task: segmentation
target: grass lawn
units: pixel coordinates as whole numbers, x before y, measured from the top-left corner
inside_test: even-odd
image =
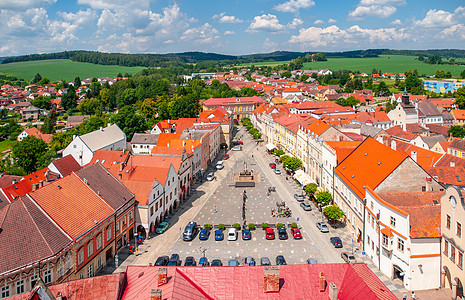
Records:
[[[5,140],[1,142],[0,143],[0,157],[3,157],[4,155],[3,151],[10,149],[11,149],[12,145],[14,142],[15,141]]]
[[[259,67],[257,66],[274,66],[278,65],[287,64],[291,61],[272,61],[266,62],[248,63],[237,66],[235,66],[239,68],[242,67],[249,67],[252,65]]]
[[[42,77],[46,77],[53,81],[61,80],[72,81],[77,75],[82,79],[92,77],[109,77],[114,78],[120,73],[125,74],[123,73],[135,74],[145,68],[143,67],[128,67],[112,65],[100,65],[88,63],[74,62],[70,60],[60,59],[48,60],[36,61],[20,62],[4,64],[0,64],[0,73],[12,75],[25,80],[32,80],[37,73],[40,73]]]

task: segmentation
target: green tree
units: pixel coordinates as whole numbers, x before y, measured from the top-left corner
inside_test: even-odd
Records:
[[[117,124],[123,131],[126,135],[128,140],[131,140],[134,133],[139,132],[143,132],[148,129],[146,121],[141,115],[137,114],[133,106],[127,105],[120,109],[117,114],[112,116],[110,120],[113,123]]]
[[[49,79],[45,77],[43,77],[39,82],[40,85],[45,85],[50,83],[50,79]]]
[[[43,163],[40,158],[45,155],[47,151],[47,145],[44,141],[33,136],[28,136],[21,141],[13,145],[12,150],[12,156],[14,163],[24,174],[28,174],[36,171],[40,164],[38,163]]]
[[[55,109],[52,109],[46,117],[43,124],[41,128],[41,132],[47,134],[51,134],[55,133],[55,127],[57,119],[57,117]]]
[[[408,75],[405,81],[405,86],[408,92],[411,92],[412,88],[416,87],[420,87],[422,83],[421,84],[421,80],[418,77],[413,75]]]
[[[17,137],[23,130],[21,126],[19,126],[15,119],[10,119],[6,125],[0,126],[0,133],[1,133],[3,137],[7,138],[12,141],[16,141]]]
[[[105,88],[104,88],[100,90],[100,95],[99,93],[100,100],[102,104],[102,106],[106,108],[108,107],[110,102],[110,98],[109,89]]]
[[[316,192],[318,188],[318,185],[315,183],[311,183],[309,184],[304,187],[304,191],[310,196],[313,196]]]
[[[101,110],[101,105],[99,100],[95,98],[88,99],[90,98],[86,98],[82,100],[76,108],[84,114],[93,114],[97,111]]]
[[[322,191],[316,194],[316,196],[317,202],[323,206],[325,206],[329,204],[332,200],[332,197],[330,193],[326,191]]]
[[[142,103],[139,109],[140,114],[145,118],[148,119],[152,118],[154,119],[156,115],[156,102],[151,98],[146,98]]]
[[[349,96],[349,97],[345,99],[346,98],[338,98],[340,99],[336,100],[336,103],[342,106],[349,107],[357,106],[360,102],[359,100],[352,96]]]
[[[276,149],[273,153],[274,155],[279,157],[285,154],[285,151],[281,149]]]
[[[83,134],[91,132],[97,130],[101,127],[105,127],[107,124],[106,125],[106,120],[101,117],[95,116],[91,116],[89,119],[89,120],[84,121],[79,127],[80,134]]]
[[[281,78],[291,78],[292,76],[292,75],[290,71],[285,71],[287,72],[283,72],[281,75]]]
[[[77,106],[77,97],[75,92],[72,88],[68,88],[68,91],[62,96],[61,105],[64,109],[68,111],[68,110],[73,109]]]
[[[465,136],[465,129],[461,126],[451,126],[448,132],[449,136],[451,133],[453,137],[462,138],[464,138]]]
[[[81,80],[79,76],[77,76],[76,78],[75,76],[74,83],[74,87],[76,88],[81,86]]]
[[[300,77],[300,81],[302,82],[306,82],[310,76],[306,74],[304,74]]]
[[[465,87],[460,87],[455,93],[456,100],[456,104],[458,105],[460,109],[464,109],[465,107]]]
[[[337,206],[335,205],[331,205],[324,207],[323,212],[324,210],[324,213],[329,219],[334,220],[340,220],[344,215],[343,211]]]
[[[39,108],[50,110],[52,106],[52,103],[49,97],[39,96],[33,100],[32,99],[31,104]]]
[[[301,167],[302,163],[302,162],[299,158],[295,157],[289,157],[289,160],[288,158],[284,164],[283,162],[284,167],[285,167],[294,171]]]
[[[464,70],[463,71],[462,70],[460,74],[461,78],[465,79],[465,70]]]
[[[39,83],[42,78],[42,76],[38,73],[37,73],[31,82],[33,84]]]
[[[186,96],[176,100],[172,102],[172,104],[170,108],[170,115],[172,119],[187,118],[192,118],[197,117],[200,110],[200,106],[198,100],[197,100],[190,96]]]

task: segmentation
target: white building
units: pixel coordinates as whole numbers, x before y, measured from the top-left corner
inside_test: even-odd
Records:
[[[417,111],[414,105],[410,102],[408,93],[405,91],[402,96],[402,101],[398,103],[395,109],[391,110],[388,114],[389,119],[393,121],[392,126],[401,125],[404,130],[406,129],[406,124],[411,124],[419,122],[418,115]]]
[[[82,166],[90,162],[96,150],[122,150],[126,148],[126,134],[115,124],[113,124],[108,126],[80,136],[74,136],[72,141],[63,151],[63,157],[71,154],[78,163]]]
[[[373,262],[389,279],[400,279],[407,290],[422,290],[439,288],[441,271],[441,210],[440,201],[443,191],[412,192],[394,193],[376,193],[367,186],[366,191],[365,222],[365,231],[364,246],[366,254]]]
[[[158,140],[159,134],[151,134],[135,133],[130,143],[131,151],[134,154],[146,154],[146,155],[150,154],[154,146],[156,146]]]

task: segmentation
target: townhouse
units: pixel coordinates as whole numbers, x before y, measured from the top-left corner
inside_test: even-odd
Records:
[[[213,110],[219,107],[224,108],[231,116],[236,122],[240,121],[242,118],[247,117],[251,114],[251,112],[261,104],[265,104],[268,102],[257,96],[251,97],[241,97],[219,98],[210,98],[206,100],[202,103],[204,110]]]
[[[454,138],[448,145],[447,149],[447,153],[460,158],[465,158],[465,141],[462,139],[458,138]]]
[[[407,290],[422,290],[440,288],[441,250],[441,197],[445,191],[403,192],[375,193],[370,187],[366,187],[365,221],[364,226],[365,230],[364,247],[367,256],[371,258],[376,267],[389,278],[401,280]]]

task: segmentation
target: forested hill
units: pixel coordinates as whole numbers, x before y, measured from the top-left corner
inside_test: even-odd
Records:
[[[55,59],[69,59],[73,61],[105,65],[135,66],[150,67],[165,67],[186,66],[186,64],[190,64],[212,62],[223,66],[228,65],[269,61],[286,61],[294,59],[298,57],[303,57],[308,53],[316,53],[311,51],[306,52],[277,51],[272,53],[244,55],[238,56],[199,52],[192,52],[161,54],[136,54],[106,53],[78,50],[44,54],[35,54],[12,57],[7,57],[0,60],[2,64],[24,61],[29,61]],[[465,50],[449,49],[415,50],[367,49],[369,50],[359,50],[340,52],[323,52],[327,58],[352,58],[375,57],[379,55],[400,55],[423,56],[430,56],[434,55],[445,58],[465,58]]]

